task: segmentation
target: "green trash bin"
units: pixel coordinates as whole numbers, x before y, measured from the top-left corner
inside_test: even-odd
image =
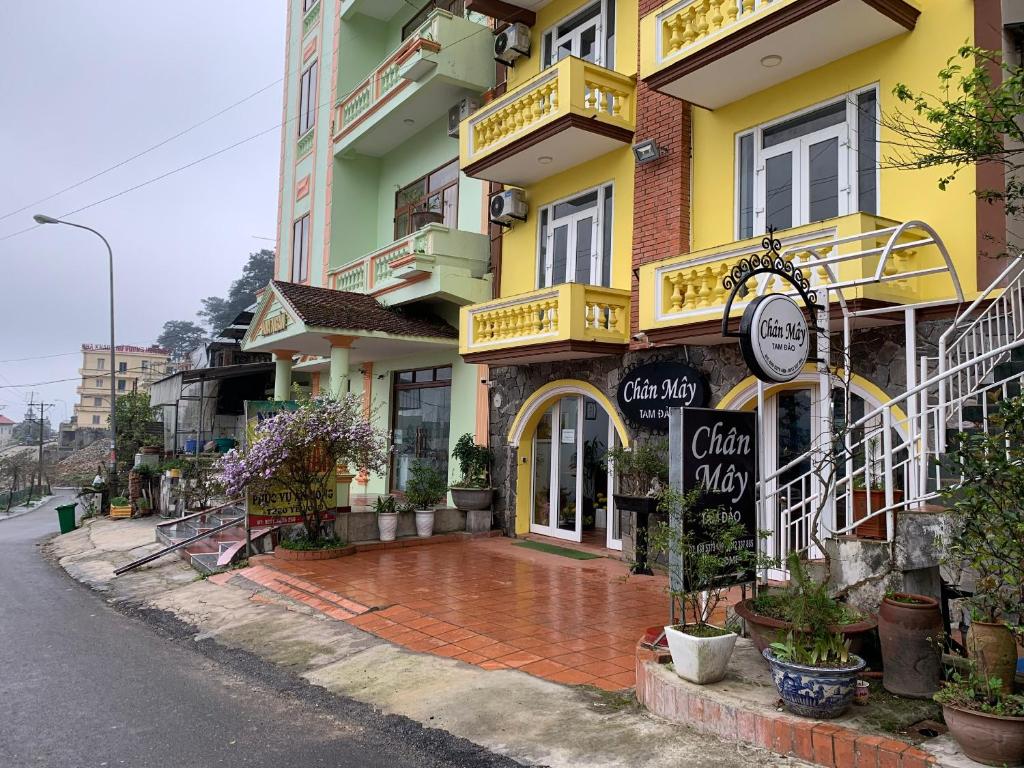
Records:
[[[57,506],[56,510],[58,514],[59,525],[61,534],[66,534],[76,529],[75,513],[77,503],[70,504]]]

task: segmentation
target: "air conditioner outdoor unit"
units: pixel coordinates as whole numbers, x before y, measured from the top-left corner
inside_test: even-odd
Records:
[[[524,24],[519,22],[509,26],[497,35],[494,40],[494,57],[496,61],[511,66],[518,58],[530,56],[530,28]]]
[[[511,188],[490,196],[489,205],[489,217],[491,222],[503,226],[511,226],[514,221],[526,221],[528,209],[523,190]]]
[[[458,138],[459,134],[459,123],[481,107],[479,99],[472,97],[467,97],[462,99],[450,108],[448,114],[448,136],[451,138]]]

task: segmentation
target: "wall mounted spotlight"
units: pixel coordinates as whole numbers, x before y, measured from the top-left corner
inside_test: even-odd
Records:
[[[654,139],[648,139],[639,142],[632,145],[632,150],[637,164],[641,165],[653,162],[663,157],[668,154],[668,150],[658,145]]]

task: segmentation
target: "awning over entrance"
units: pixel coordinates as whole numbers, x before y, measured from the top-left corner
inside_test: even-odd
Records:
[[[263,295],[241,345],[244,351],[278,352],[284,351],[306,357],[328,357],[342,336],[347,341],[351,364],[400,356],[422,349],[425,344],[446,348],[457,347],[458,330],[435,316],[385,306],[369,295],[272,280]]]
[[[344,391],[349,369],[364,362],[375,362],[422,352],[434,348],[439,351],[457,348],[458,330],[436,316],[403,308],[388,308],[370,295],[309,286],[274,280],[264,291],[242,343],[242,350],[274,353],[277,363],[275,382],[275,399],[285,399],[289,396],[292,362],[295,357],[310,359],[329,358],[330,391],[337,396]]]

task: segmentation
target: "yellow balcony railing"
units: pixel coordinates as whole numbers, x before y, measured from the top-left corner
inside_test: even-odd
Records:
[[[629,338],[630,291],[574,283],[567,283],[523,294],[465,307],[460,312],[460,353],[465,354],[567,341],[626,344]]]
[[[878,270],[880,253],[899,222],[879,216],[857,213],[775,233],[782,245],[782,254],[802,268],[813,289],[816,285],[858,282],[856,287],[844,289],[843,295],[847,302],[868,302],[895,305],[942,298],[949,285],[940,251],[913,232],[905,233],[882,267],[883,281],[875,283],[870,281]],[[644,265],[639,272],[639,324],[641,329],[648,330],[720,320],[729,293],[722,281],[738,261],[764,251],[759,236]],[[791,285],[775,275],[760,275],[756,289],[733,301],[733,314],[738,316],[750,300],[763,293],[791,291]],[[831,267],[833,277],[827,277],[824,267],[814,265],[821,259],[838,259]],[[902,280],[899,275],[912,272],[916,275]]]
[[[635,126],[635,79],[571,56],[562,60],[470,116],[460,127],[460,158],[462,166],[471,168],[495,153],[521,139],[524,145],[532,145],[532,140],[550,139],[562,129],[567,132],[573,129],[586,130],[584,121],[595,121],[604,127],[603,134],[619,134],[627,142]],[[561,120],[563,125],[541,131]],[[546,154],[558,156],[558,146]]]
[[[870,0],[849,0],[827,4],[816,0],[670,0],[640,20],[641,78],[655,89],[712,110],[913,29],[920,11],[915,0],[892,0],[883,6]]]

